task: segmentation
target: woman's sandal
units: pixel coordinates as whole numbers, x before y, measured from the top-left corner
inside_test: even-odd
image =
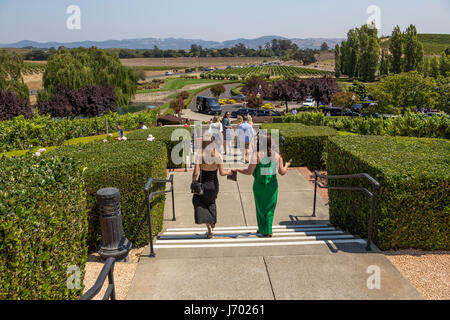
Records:
[[[213,233],[208,233],[207,235],[207,239],[212,239],[214,235]]]

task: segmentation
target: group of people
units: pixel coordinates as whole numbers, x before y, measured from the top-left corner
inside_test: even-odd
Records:
[[[236,130],[234,130],[231,121],[231,116],[229,112],[226,112],[223,118],[215,117],[210,121],[208,133],[212,135],[217,143],[222,142],[219,144],[224,146],[219,149],[222,154],[230,154],[234,145],[238,148],[245,150],[245,162],[249,164],[249,159],[251,150],[254,149],[256,133],[254,124],[250,115],[246,116],[238,116],[237,119]]]
[[[231,124],[228,120],[230,115],[226,115],[222,122],[216,118],[212,123],[208,132],[203,135],[201,146],[201,152],[197,152],[195,160],[195,167],[192,177],[192,182],[200,182],[203,187],[203,194],[194,194],[192,201],[194,207],[196,224],[206,224],[208,231],[207,235],[208,239],[214,238],[213,232],[217,222],[217,207],[216,202],[219,192],[219,186],[218,173],[222,176],[229,176],[239,174],[254,176],[253,190],[258,226],[258,233],[265,237],[272,237],[272,227],[278,196],[278,187],[277,174],[285,175],[292,162],[284,163],[282,156],[272,148],[273,143],[270,135],[256,135],[254,130],[248,118],[244,117],[238,127],[238,141],[244,141],[246,149],[246,161],[250,165],[246,168],[225,170],[224,165],[224,158],[222,152],[223,147],[227,148],[228,135],[226,130],[231,130]],[[221,135],[224,139],[224,144],[222,145]],[[257,148],[251,149],[251,144]],[[223,132],[219,132],[221,127]]]

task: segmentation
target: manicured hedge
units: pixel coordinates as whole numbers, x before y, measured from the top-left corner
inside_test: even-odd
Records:
[[[450,249],[450,142],[446,140],[393,137],[364,136],[366,137],[332,137],[327,146],[327,170],[330,175],[361,173],[367,173],[376,179],[381,185],[377,203],[374,237],[375,243],[383,250],[414,248],[426,250]],[[370,208],[370,199],[363,192],[337,191],[330,190],[330,217],[333,224],[365,238],[367,234]],[[362,181],[330,182],[334,185],[371,185]]]
[[[62,147],[50,152],[45,156],[63,156],[75,159],[83,165],[86,169],[85,173],[86,187],[88,198],[88,212],[89,229],[88,244],[91,250],[101,241],[98,210],[96,206],[96,192],[100,189],[110,187],[119,188],[121,195],[121,206],[123,217],[124,231],[127,238],[132,241],[134,247],[146,245],[149,239],[145,198],[143,190],[149,177],[166,179],[167,152],[164,143],[156,141],[152,142],[144,141],[110,141],[108,142],[96,142]],[[153,200],[153,225],[155,234],[161,230],[162,225],[163,197],[158,197]],[[165,188],[160,185],[155,185],[154,190]]]
[[[172,135],[175,130],[186,130],[191,136],[191,129],[183,127],[157,127],[146,130],[139,130],[131,132],[127,134],[127,138],[131,141],[137,140],[138,141],[146,141],[150,134],[154,136],[156,141],[162,142],[166,145],[167,151],[168,164],[167,167],[171,169],[182,168],[184,167],[184,163],[178,165],[173,163],[171,155],[173,148],[178,145],[181,141],[172,141]]]
[[[425,115],[413,113],[406,114],[397,118],[379,119],[374,118],[350,117],[326,117],[320,112],[314,113],[308,112],[304,112],[294,116],[291,114],[281,118],[274,119],[274,122],[295,123],[300,123],[306,125],[314,125],[319,126],[324,125],[340,131],[345,131],[363,135],[407,136],[410,137],[441,138],[450,139],[450,119],[447,115],[428,117]]]
[[[86,237],[88,228],[87,223],[86,196],[82,175],[82,168],[73,160],[65,158],[43,159],[33,157],[11,158],[1,157],[0,163],[0,300],[7,299],[15,300],[24,299],[72,299],[82,295],[82,289],[68,290],[67,281],[71,274],[67,274],[69,266],[78,266],[81,273],[81,285],[84,275],[84,270],[87,257]]]
[[[148,127],[156,124],[157,111],[151,111],[132,114],[120,115],[113,113],[100,117],[87,118],[83,119],[58,119],[47,116],[37,116],[31,119],[27,120],[22,116],[17,117],[12,120],[0,122],[0,152],[5,152],[17,150],[25,150],[30,149],[30,146],[40,146],[44,147],[61,145],[64,141],[75,138],[97,135],[106,133],[105,123],[105,119],[108,120],[109,132],[115,132],[118,124],[125,130],[129,131],[138,129],[141,121],[145,123]]]
[[[334,136],[338,133],[333,129],[325,127],[310,126],[306,126],[298,124],[265,124],[260,127],[267,130],[269,134],[272,129],[280,129],[280,135],[285,138],[285,142],[282,151],[284,154],[284,160],[286,161],[293,160],[293,166],[306,166],[311,169],[319,169],[324,167],[324,163],[323,156],[324,148],[330,136]]]

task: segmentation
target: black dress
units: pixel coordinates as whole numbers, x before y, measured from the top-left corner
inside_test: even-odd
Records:
[[[219,191],[219,183],[217,174],[218,170],[214,171],[206,171],[202,170],[201,174],[201,178],[198,180],[204,185],[204,193],[202,196],[194,195],[192,201],[194,206],[195,214],[195,224],[209,224],[213,225],[217,223],[217,214],[216,201]]]

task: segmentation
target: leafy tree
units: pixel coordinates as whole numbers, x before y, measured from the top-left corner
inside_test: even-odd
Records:
[[[268,83],[264,79],[257,77],[252,77],[250,78],[244,82],[244,85],[241,91],[244,95],[248,95],[252,94],[256,95],[260,93],[262,97],[267,97],[271,95],[272,91]]]
[[[14,93],[18,99],[29,99],[29,90],[23,81],[22,72],[24,65],[23,59],[16,52],[10,53],[5,50],[0,50],[0,89]]]
[[[440,76],[436,78],[437,89],[436,91],[438,95],[436,102],[436,106],[435,106],[438,110],[446,112],[448,114],[450,114],[450,76]]]
[[[450,55],[444,52],[441,54],[440,65],[440,74],[445,77],[446,77],[449,75],[450,71]]]
[[[258,98],[258,96],[254,94],[250,94],[247,98],[247,105],[249,108],[253,108],[257,109],[261,108],[264,104],[264,100],[261,95]]]
[[[323,42],[321,46],[320,52],[321,51],[329,51],[329,47],[327,43],[325,42]]]
[[[423,108],[432,107],[436,104],[436,100],[438,96],[436,92],[437,85],[433,78],[428,77],[424,77],[416,71],[410,71],[412,72],[398,74],[389,76],[381,80],[373,89],[373,96],[378,102],[379,108],[385,108],[390,107],[396,114],[404,114],[408,112],[415,112],[418,108],[423,107]]]
[[[380,76],[389,75],[390,66],[390,62],[389,55],[386,49],[383,49],[381,54],[380,71]]]
[[[415,25],[410,25],[407,29],[404,36],[405,42],[405,71],[407,72],[417,70],[422,66],[419,65],[423,62],[424,50],[422,43],[418,39],[417,31]]]
[[[437,56],[433,56],[430,60],[430,63],[429,76],[436,78],[440,75],[440,62]]]
[[[360,41],[358,37],[357,30],[353,29],[351,29],[348,33],[347,47],[347,51],[348,57],[346,60],[347,65],[346,68],[347,74],[349,77],[353,77],[358,76],[359,57],[360,45]]]
[[[62,88],[52,95],[49,100],[43,100],[38,102],[37,106],[40,115],[50,114],[53,117],[68,117],[87,116],[92,117],[118,111],[117,102],[117,96],[112,86],[108,85],[104,86],[86,86],[78,89],[72,90]]]
[[[329,104],[332,98],[336,93],[341,91],[337,82],[335,78],[330,76],[325,76],[321,78],[313,78],[302,81],[302,83],[306,81],[306,86],[309,90],[310,95],[314,98],[317,103]]]
[[[349,108],[354,104],[359,102],[359,98],[357,93],[353,92],[337,92],[332,98],[331,103],[332,101],[333,105],[341,109],[341,110],[343,114],[344,109]]]
[[[336,44],[335,49],[335,75],[338,79],[341,75],[341,50],[339,44]]]
[[[33,117],[33,111],[31,107],[28,99],[21,99],[16,96],[13,92],[4,90],[0,88],[0,121],[11,120],[15,117],[22,115],[27,119]]]
[[[214,97],[218,98],[221,94],[225,93],[226,89],[224,85],[222,84],[218,84],[216,85],[212,86],[210,90]]]
[[[183,99],[179,98],[175,99],[170,101],[170,109],[171,109],[180,117],[181,110],[185,108],[185,104]]]
[[[366,86],[362,83],[356,80],[355,80],[352,85],[349,89],[349,92],[356,93],[358,96],[359,100],[363,101],[368,95],[368,92]]]
[[[378,63],[380,54],[380,46],[376,28],[371,29],[365,24],[360,30],[360,34],[361,52],[359,62],[360,60],[360,65],[358,73],[363,81],[374,81],[378,67]]]
[[[177,97],[177,98],[181,98],[181,99],[185,100],[189,98],[190,94],[188,91],[183,91],[179,93]]]
[[[49,58],[43,79],[44,87],[46,92],[39,95],[38,99],[40,100],[55,94],[59,88],[70,90],[88,86],[94,86],[98,85],[103,86],[108,84],[112,85],[118,98],[118,106],[127,106],[132,97],[136,93],[138,79],[134,71],[123,66],[118,57],[107,53],[94,47],[88,49],[82,48],[68,50],[64,49],[59,50]]]
[[[390,43],[390,51],[392,55],[392,60],[391,69],[392,73],[393,73],[397,74],[402,72],[404,68],[403,67],[404,37],[401,31],[399,26],[397,25],[394,29],[391,36]]]
[[[297,78],[292,78],[286,79],[279,80],[273,84],[272,95],[273,99],[277,100],[284,101],[286,106],[286,113],[290,112],[289,111],[288,102],[299,98],[299,89],[300,83]]]

